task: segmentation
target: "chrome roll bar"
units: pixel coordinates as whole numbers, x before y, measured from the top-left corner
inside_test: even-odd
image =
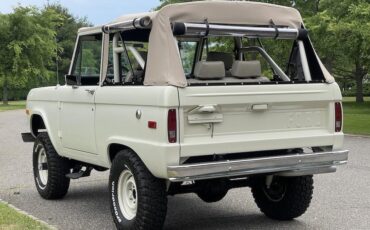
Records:
[[[308,37],[308,33],[306,29],[300,29],[284,27],[279,27],[274,25],[269,27],[253,26],[225,25],[204,23],[195,23],[174,22],[172,25],[172,31],[175,36],[183,36],[187,35],[192,36],[223,35],[236,36],[240,36],[254,38],[264,38],[287,39],[297,39],[302,40]],[[124,31],[136,29],[151,29],[152,25],[152,19],[148,16],[143,17],[134,19],[122,22],[113,23],[102,26],[102,31],[105,33],[114,33],[120,31]]]
[[[254,46],[250,46],[252,47],[246,47],[240,48],[240,52],[256,51],[260,53],[263,58],[267,61],[269,65],[273,68],[276,73],[276,74],[280,76],[282,80],[286,81],[290,81],[290,79],[285,73],[279,66],[269,55],[262,47]]]
[[[193,23],[173,22],[172,25],[173,34],[176,36],[186,36],[184,35],[193,36],[221,35],[240,36],[254,38],[264,38],[287,39],[302,39],[307,38],[308,34],[306,29],[301,29],[282,27],[275,27],[277,26],[270,27],[248,26],[226,25],[215,24],[201,23]]]
[[[150,29],[152,25],[152,21],[150,17],[149,16],[145,16],[147,17],[138,18],[131,20],[130,20],[123,22],[114,23],[105,25],[102,27],[102,31],[105,33],[114,33],[120,31],[124,31],[136,29]]]

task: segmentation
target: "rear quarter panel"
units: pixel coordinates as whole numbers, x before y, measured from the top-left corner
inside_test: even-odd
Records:
[[[177,88],[169,86],[105,86],[100,88],[96,92],[96,132],[97,148],[104,166],[109,167],[111,163],[109,157],[108,149],[111,144],[120,144],[126,146],[135,151],[155,177],[167,178],[167,165],[175,165],[179,164],[180,147],[178,143],[168,144],[167,123],[167,114],[169,109],[177,109],[179,105]],[[154,121],[158,124],[156,129],[152,129],[148,127],[148,121]],[[141,117],[137,119],[136,114],[137,110],[141,111]]]

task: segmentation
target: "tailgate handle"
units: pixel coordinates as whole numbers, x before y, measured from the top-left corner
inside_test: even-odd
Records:
[[[216,112],[216,110],[215,106],[211,105],[204,105],[206,106],[202,106],[198,107],[197,111],[201,113],[212,113]]]
[[[188,112],[188,122],[191,124],[195,124],[214,123],[219,123],[223,122],[223,116],[218,110],[217,105],[201,105]]]
[[[263,111],[268,110],[268,104],[254,104],[256,105],[252,105],[252,110],[255,111]]]

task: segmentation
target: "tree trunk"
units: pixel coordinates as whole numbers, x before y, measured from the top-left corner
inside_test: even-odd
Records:
[[[356,64],[356,83],[356,102],[358,103],[362,103],[364,102],[363,89],[363,81],[364,75],[362,73],[362,68],[358,65]]]
[[[316,9],[315,15],[319,12],[320,8],[319,10],[320,0],[317,0],[316,2],[316,6],[315,9],[316,7],[315,11]]]
[[[3,96],[2,94],[3,103],[4,105],[8,105],[8,85],[7,76],[5,75],[4,74],[3,90]]]

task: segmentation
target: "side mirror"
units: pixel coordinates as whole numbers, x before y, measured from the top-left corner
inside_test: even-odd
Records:
[[[66,85],[75,86],[79,85],[78,84],[78,77],[74,75],[65,75],[65,79]]]

